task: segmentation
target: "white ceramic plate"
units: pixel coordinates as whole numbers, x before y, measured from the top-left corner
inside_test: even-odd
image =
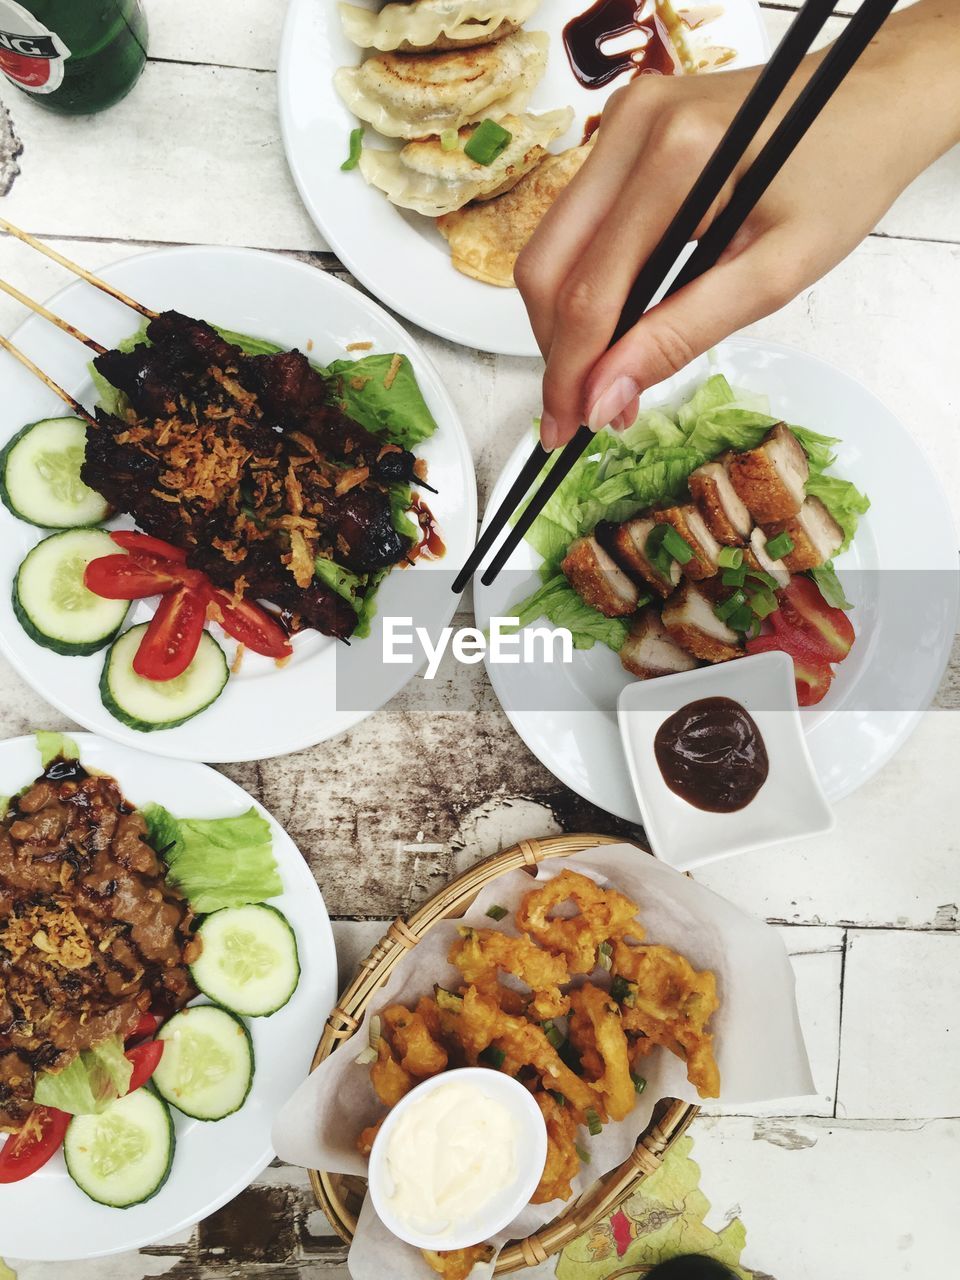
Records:
[[[66,1261],[137,1249],[186,1229],[227,1203],[250,1183],[274,1157],[269,1134],[275,1113],[307,1075],[325,1019],[337,996],[337,972],[334,942],[323,898],[300,852],[277,822],[257,804],[273,830],[273,848],[284,886],[284,895],[271,901],[287,916],[297,936],[301,973],[299,988],[286,1006],[271,1017],[245,1020],[253,1035],[256,1069],[252,1089],[240,1112],[215,1123],[197,1122],[174,1111],[177,1147],[169,1180],[152,1200],[125,1210],[109,1209],[88,1199],[69,1179],[61,1154],[24,1182],[0,1187],[0,1255],[10,1259]],[[139,806],[154,800],[183,817],[218,817],[242,814],[254,803],[240,787],[213,770],[197,764],[161,759],[85,734],[75,735],[84,765],[116,776],[127,798]],[[0,794],[13,794],[41,772],[34,738],[19,738],[0,743]]]
[[[224,248],[180,248],[147,253],[112,265],[101,274],[137,300],[154,309],[174,308],[234,330],[306,351],[321,364],[343,356],[350,342],[372,341],[376,352],[400,352],[410,357],[421,389],[439,427],[433,437],[415,451],[426,460],[437,496],[428,495],[447,548],[446,557],[390,573],[380,590],[378,615],[415,613],[415,622],[443,626],[451,618],[457,601],[451,592],[424,590],[424,576],[461,564],[473,542],[476,526],[476,489],[472,460],[457,414],[432,362],[392,318],[358,291],[305,264],[248,250]],[[158,754],[214,763],[263,759],[316,744],[350,728],[396,693],[417,669],[412,666],[383,667],[378,631],[347,646],[311,630],[295,637],[293,659],[281,670],[270,660],[249,653],[215,704],[179,728],[145,734],[127,728],[103,708],[98,688],[104,651],[85,658],[60,656],[31,642],[13,614],[9,587],[25,554],[44,534],[0,506],[0,650],[38,693],[84,728]],[[33,316],[14,334],[14,342],[81,402],[92,406],[95,397],[87,368],[88,350],[41,319]],[[140,317],[83,282],[75,282],[50,300],[50,308],[108,346],[137,330]],[[0,446],[25,424],[66,411],[58,399],[7,354],[0,351]],[[364,683],[365,671],[378,675],[377,697],[352,708],[337,693],[349,673],[352,687]],[[130,613],[130,623],[147,620],[153,609],[140,603]],[[219,633],[229,660],[236,647]]]
[[[491,286],[462,275],[451,266],[448,246],[430,220],[391,205],[381,191],[367,186],[359,171],[341,173],[340,166],[347,154],[349,133],[358,123],[337,95],[331,79],[337,67],[359,63],[362,52],[343,35],[335,0],[292,0],[285,24],[279,62],[280,116],[287,159],[304,203],[330,247],[357,278],[387,306],[431,332],[470,347],[510,355],[535,356],[539,353],[518,291]],[[525,26],[532,31],[547,31],[551,40],[546,74],[531,99],[530,108],[536,112],[571,105],[576,113],[571,128],[551,149],[560,151],[580,143],[587,118],[600,112],[607,97],[625,81],[622,76],[598,91],[583,89],[572,74],[562,42],[562,28],[574,15],[589,8],[589,0],[544,0]],[[725,0],[722,14],[693,38],[739,52],[730,68],[764,62],[770,47],[756,0]],[[368,128],[364,143],[391,146]],[[379,7],[377,0],[352,0],[369,8]]]
[[[811,756],[828,800],[836,801],[872,777],[905,741],[935,694],[947,662],[956,629],[957,609],[956,534],[947,500],[927,459],[905,428],[864,386],[827,362],[782,345],[736,337],[716,350],[717,366],[734,385],[768,395],[771,414],[840,438],[834,472],[856,483],[872,500],[852,546],[836,563],[849,598],[858,639],[821,705],[800,710]],[[641,813],[628,772],[617,724],[617,697],[630,678],[613,652],[597,643],[592,650],[575,652],[571,665],[487,665],[491,681],[513,726],[542,763],[584,798],[629,821],[641,822]],[[491,616],[510,616],[511,607],[540,581],[534,571],[541,557],[524,541],[494,585],[488,588],[475,579],[477,625],[487,627]],[[680,402],[713,371],[705,356],[677,376],[646,394],[643,405]],[[487,512],[496,510],[530,451],[532,436],[522,440],[496,483]]]

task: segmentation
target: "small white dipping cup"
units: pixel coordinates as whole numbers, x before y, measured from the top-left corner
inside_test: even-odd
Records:
[[[539,1108],[531,1093],[513,1078],[491,1068],[468,1068],[446,1071],[423,1082],[402,1098],[387,1115],[374,1142],[369,1161],[368,1187],[375,1210],[386,1227],[398,1238],[418,1248],[432,1250],[454,1250],[469,1247],[487,1240],[505,1228],[528,1203],[538,1184],[546,1162],[547,1138],[545,1123]],[[440,1234],[422,1234],[395,1217],[388,1201],[394,1189],[386,1157],[392,1131],[408,1107],[437,1089],[454,1082],[468,1084],[507,1108],[514,1122],[517,1171],[513,1180],[502,1186],[486,1205]]]

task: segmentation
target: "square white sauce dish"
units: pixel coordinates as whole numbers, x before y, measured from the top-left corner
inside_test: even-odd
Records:
[[[628,685],[619,695],[618,714],[622,740],[648,839],[656,856],[680,870],[687,870],[724,857],[829,831],[835,820],[811,761],[797,703],[792,659],[785,653],[769,652]]]

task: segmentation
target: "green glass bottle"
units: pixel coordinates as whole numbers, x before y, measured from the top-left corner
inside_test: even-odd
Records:
[[[95,113],[115,104],[127,94],[139,78],[146,60],[148,27],[141,0],[0,0],[0,69],[15,86],[32,95],[37,104],[57,112],[71,115]]]

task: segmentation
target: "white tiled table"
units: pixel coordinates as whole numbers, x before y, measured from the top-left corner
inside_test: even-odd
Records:
[[[749,855],[701,873],[705,884],[779,926],[795,960],[800,1007],[820,1096],[799,1115],[709,1115],[692,1130],[716,1224],[739,1212],[749,1229],[744,1263],[779,1280],[894,1280],[947,1274],[954,1248],[960,1117],[960,833],[957,780],[960,763],[960,655],[919,731],[879,778],[839,806],[837,830],[828,837],[777,853]],[[275,58],[286,0],[149,0],[153,54],[140,85],[120,107],[91,121],[63,122],[3,88],[24,148],[20,173],[0,212],[93,268],[155,244],[215,242],[290,252],[324,270],[341,271],[303,211],[285,167],[276,112]],[[623,828],[567,791],[532,758],[512,732],[481,673],[467,670],[457,687],[427,694],[415,687],[330,748],[227,771],[274,811],[310,860],[333,913],[343,975],[379,936],[382,921],[408,910],[473,859],[521,836]],[[953,153],[918,181],[846,263],[755,332],[825,356],[860,377],[906,422],[936,463],[960,521],[960,319],[960,153]],[[69,1267],[70,1280],[136,1280],[150,1275],[205,1280],[241,1274],[287,1280],[345,1274],[344,1251],[312,1204],[304,1174],[276,1165],[236,1202],[185,1238],[135,1254]],[[483,501],[520,428],[538,408],[538,367],[531,361],[479,355],[418,332],[448,382],[473,445]],[[0,736],[60,725],[60,719],[0,661]],[[0,274],[41,299],[64,282],[60,270],[15,243],[0,239]],[[19,1280],[60,1280],[64,1267],[21,1263]],[[789,22],[792,0],[764,10],[774,39]],[[21,318],[16,305],[0,297],[0,329],[8,333]],[[411,742],[421,763],[416,780],[409,772]]]

